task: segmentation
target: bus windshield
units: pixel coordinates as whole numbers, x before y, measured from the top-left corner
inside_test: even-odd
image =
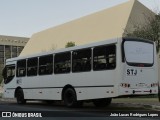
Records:
[[[135,41],[129,40],[130,41],[125,41],[124,44],[124,52],[126,61],[128,65],[133,66],[149,67],[153,65],[154,59],[154,46],[152,42],[139,41]]]
[[[3,71],[3,76],[5,85],[6,84],[8,83],[14,78],[15,74],[15,65],[9,65],[11,66],[6,66]]]

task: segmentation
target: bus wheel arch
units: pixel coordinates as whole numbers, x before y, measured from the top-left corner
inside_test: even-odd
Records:
[[[20,87],[18,87],[15,89],[14,96],[16,99],[16,94],[18,90],[23,89]]]
[[[21,87],[17,87],[15,91],[15,98],[17,99],[17,103],[20,104],[25,104],[26,102],[26,100],[24,98],[24,93],[22,88]]]
[[[69,85],[67,85],[63,88],[62,93],[62,100],[63,100],[65,105],[68,107],[76,107],[78,102],[77,99],[77,95],[75,90],[73,86]]]
[[[64,97],[64,93],[66,89],[67,90],[69,88],[73,89],[75,91],[74,87],[73,86],[68,84],[69,85],[65,85],[63,88],[61,97],[63,101]]]

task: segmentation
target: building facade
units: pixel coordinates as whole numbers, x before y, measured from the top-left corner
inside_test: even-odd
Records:
[[[19,56],[21,52],[26,44],[28,42],[29,38],[20,37],[8,36],[0,35],[0,82],[2,79],[2,75],[1,77],[2,70],[4,66],[6,59],[15,57]]]
[[[133,27],[136,25],[142,25],[146,23],[148,17],[154,17],[156,13],[154,13],[137,0],[129,0],[129,1],[113,7],[94,13],[80,18],[51,28],[41,31],[32,35],[31,39],[29,41],[20,55],[20,56],[24,56],[38,53],[51,50],[56,49],[64,48],[67,42],[75,42],[76,45],[81,45],[94,42],[101,41],[109,39],[123,37],[125,32],[133,32],[135,28]]]

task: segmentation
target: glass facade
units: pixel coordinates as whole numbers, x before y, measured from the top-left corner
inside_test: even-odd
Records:
[[[12,58],[15,57],[17,57],[17,46],[12,46]]]
[[[11,58],[11,46],[7,45],[5,47],[5,59],[7,59]]]
[[[19,56],[19,55],[23,49],[25,47],[21,46],[16,46],[4,45],[0,45],[0,66],[3,66],[5,62],[5,60],[11,58]]]

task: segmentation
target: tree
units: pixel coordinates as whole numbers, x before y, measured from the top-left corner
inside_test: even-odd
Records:
[[[66,43],[65,48],[71,47],[75,46],[75,42],[69,41],[71,42],[67,42],[67,45]]]
[[[151,40],[155,42],[156,42],[157,46],[157,50],[159,53],[160,43],[160,12],[159,14],[154,17],[156,18],[145,18],[148,20],[146,20],[147,22],[144,26],[140,25],[133,25],[135,26],[135,30],[131,33],[130,33],[126,31],[125,30],[124,36],[129,37],[141,38]]]

